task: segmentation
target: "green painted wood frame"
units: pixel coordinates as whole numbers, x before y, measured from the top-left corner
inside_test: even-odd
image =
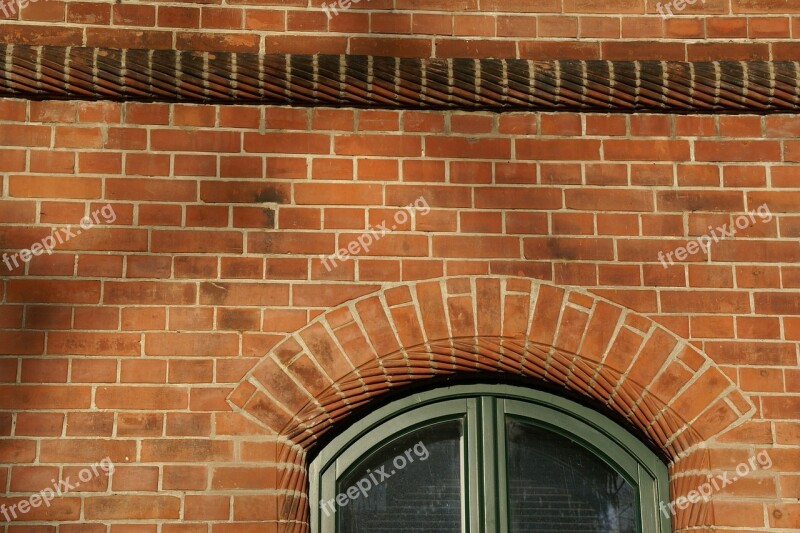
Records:
[[[336,513],[322,514],[318,502],[335,498],[337,480],[355,464],[389,442],[418,429],[449,420],[460,420],[462,424],[462,533],[508,533],[509,515],[507,505],[505,418],[509,417],[550,430],[573,440],[592,452],[616,470],[634,487],[638,503],[640,533],[670,533],[670,520],[658,511],[660,501],[668,501],[668,475],[666,466],[649,448],[621,426],[599,413],[572,401],[546,392],[508,385],[457,385],[414,394],[381,407],[350,426],[323,448],[309,466],[311,533],[336,533]]]

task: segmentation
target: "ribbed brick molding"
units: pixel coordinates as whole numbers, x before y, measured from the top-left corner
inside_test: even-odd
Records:
[[[475,374],[522,377],[533,383],[547,383],[583,396],[594,405],[623,420],[669,460],[672,496],[683,495],[697,486],[709,468],[708,448],[727,448],[718,438],[755,415],[754,405],[710,358],[650,319],[592,295],[530,279],[498,276],[471,276],[398,284],[331,309],[288,337],[262,359],[227,398],[232,408],[281,438],[280,477],[282,531],[307,532],[306,457],[325,433],[343,423],[353,412],[393,390],[436,377]],[[676,531],[714,523],[713,503],[694,505],[674,518]]]
[[[36,99],[65,99],[133,101],[169,101],[242,104],[246,103],[399,108],[527,110],[575,110],[693,112],[783,112],[800,110],[800,62],[729,61],[709,62],[641,61],[535,61],[512,59],[422,59],[337,55],[263,55],[243,53],[160,50],[125,50],[101,48],[15,45],[0,45],[0,96]]]

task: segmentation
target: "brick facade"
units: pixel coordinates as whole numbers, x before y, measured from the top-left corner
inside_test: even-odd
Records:
[[[767,449],[774,465],[738,481],[673,520],[676,532],[707,525],[718,531],[796,531],[800,526],[800,178],[800,118],[790,114],[524,113],[22,100],[0,99],[0,247],[9,258],[95,213],[94,225],[10,269],[1,262],[0,354],[0,502],[10,506],[108,456],[117,469],[0,527],[4,533],[238,533],[303,530],[306,454],[321,436],[347,423],[348,413],[408,384],[479,373],[569,391],[608,415],[628,419],[632,430],[670,460],[672,497],[685,494],[712,473],[730,472],[757,452]],[[316,0],[232,3],[126,4],[40,0],[22,10],[21,20],[0,20],[0,39],[6,43],[276,53],[374,54],[419,57],[491,57],[549,59],[796,60],[800,10],[789,1],[707,0],[664,19],[645,1],[501,0],[363,2],[329,20]],[[324,260],[382,224],[395,228],[331,266]]]

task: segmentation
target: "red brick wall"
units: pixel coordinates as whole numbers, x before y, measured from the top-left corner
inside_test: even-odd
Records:
[[[302,517],[286,507],[286,490],[303,486],[286,482],[304,456],[287,456],[283,438],[305,413],[324,417],[328,392],[379,361],[425,341],[510,335],[582,357],[583,365],[603,360],[676,421],[673,433],[705,447],[703,462],[673,468],[673,498],[695,487],[704,474],[728,471],[760,450],[768,450],[775,464],[715,494],[713,505],[676,521],[676,530],[691,524],[717,525],[717,531],[793,531],[800,528],[800,371],[797,352],[800,335],[799,119],[794,116],[707,116],[480,113],[4,101],[0,103],[0,249],[11,255],[110,203],[117,217],[113,224],[99,224],[9,273],[3,264],[0,334],[0,482],[8,506],[108,456],[117,470],[22,516],[3,532],[208,533],[278,531],[278,520]],[[669,59],[796,59],[794,36],[800,27],[791,2],[749,0],[709,1],[663,21],[644,1],[568,1],[420,2],[375,0],[332,19],[300,2],[160,5],[41,1],[23,10],[21,22],[0,22],[0,39],[19,43],[225,50],[544,58]],[[429,207],[363,253],[328,272],[321,260],[422,195]],[[675,265],[664,270],[658,257],[766,203],[773,217]],[[482,344],[480,354],[464,353],[493,371],[493,351]],[[496,296],[477,287],[497,282],[498,309],[487,307]],[[635,413],[633,424],[647,436],[648,418]],[[536,322],[535,305],[547,301],[543,322]],[[329,341],[343,352],[339,359],[321,347]]]
[[[670,17],[660,17],[655,0],[388,0],[363,0],[329,20],[318,0],[235,0],[223,5],[220,0],[187,1],[174,6],[155,2],[122,3],[40,0],[5,20],[19,20],[8,25],[0,18],[2,41],[15,43],[132,48],[219,50],[279,53],[339,53],[437,57],[515,57],[535,59],[651,59],[680,60],[757,59],[790,60],[798,58],[796,41],[800,27],[800,7],[790,0],[698,0]]]

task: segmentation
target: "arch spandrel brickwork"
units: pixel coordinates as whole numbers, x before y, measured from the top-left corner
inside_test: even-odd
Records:
[[[632,429],[670,461],[671,494],[684,495],[700,483],[699,474],[709,468],[708,448],[727,446],[714,438],[748,420],[756,411],[753,404],[709,357],[650,319],[587,292],[559,287],[533,279],[499,276],[464,276],[392,285],[374,293],[338,306],[289,336],[259,362],[227,399],[233,408],[281,438],[282,518],[286,531],[306,531],[305,469],[306,455],[323,435],[358,409],[389,392],[421,380],[457,374],[487,374],[528,378],[531,383],[546,383],[582,396],[599,410],[628,421]],[[713,523],[713,500],[708,504],[693,505],[672,519],[676,529]]]

